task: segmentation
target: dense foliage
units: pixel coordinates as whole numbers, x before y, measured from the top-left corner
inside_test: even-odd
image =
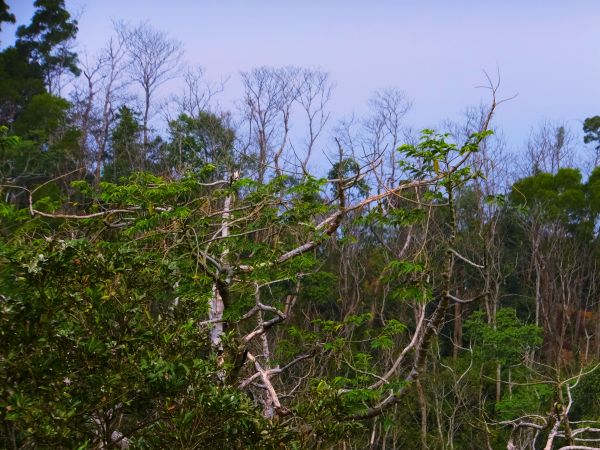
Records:
[[[264,67],[242,74],[245,94],[240,118],[213,106],[214,86],[201,84],[201,73],[187,73],[184,90],[161,129],[151,118],[155,88],[166,79],[179,45],[145,24],[133,29],[119,23],[116,36],[95,64],[80,64],[72,46],[78,27],[60,0],[39,0],[30,25],[18,27],[16,44],[0,52],[0,447],[5,448],[351,448],[494,449],[584,447],[599,433],[600,352],[598,220],[600,213],[600,171],[568,167],[565,127],[552,128],[541,145],[531,142],[528,166],[511,175],[499,138],[491,131],[498,86],[491,85],[491,106],[469,114],[465,126],[450,126],[448,132],[425,130],[408,144],[401,143],[402,119],[411,104],[400,91],[392,89],[375,93],[371,112],[358,129],[342,123],[328,141],[324,136],[331,85],[326,74],[311,69]],[[598,116],[584,120],[585,143],[598,147]],[[322,170],[311,173],[309,164],[317,143],[335,148],[319,161]],[[154,67],[137,67],[143,45],[155,51]],[[294,140],[290,119],[298,114],[307,127],[301,139]],[[0,1],[0,21],[15,22],[5,3]],[[143,98],[144,111],[136,109],[135,94]]]

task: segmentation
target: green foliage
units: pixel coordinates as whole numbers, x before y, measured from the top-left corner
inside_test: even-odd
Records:
[[[69,49],[69,42],[74,39],[78,30],[76,21],[72,19],[64,4],[64,0],[36,0],[34,4],[36,10],[29,25],[22,25],[17,30],[16,48],[28,57],[31,63],[40,67],[46,77],[47,82],[51,85],[51,78],[56,71],[67,70],[76,75],[80,73],[77,63],[77,55]]]
[[[523,355],[542,346],[542,329],[518,320],[531,299],[522,272],[513,276],[514,266],[527,263],[524,222],[537,216],[550,234],[558,223],[580,244],[594,243],[600,209],[600,169],[596,168],[585,184],[578,170],[563,168],[554,175],[541,173],[515,183],[510,194],[492,193],[484,199],[468,160],[490,132],[474,133],[460,146],[448,135],[425,129],[418,144],[400,146],[403,183],[415,182],[416,187],[343,212],[339,208],[361,202],[372,189],[356,158],[343,158],[330,169],[327,179],[305,174],[275,176],[267,182],[241,177],[253,164],[234,153],[235,136],[227,117],[201,111],[196,118],[183,114],[168,124],[168,142],[158,138],[144,149],[139,113],[123,104],[110,128],[101,181],[62,175],[81,165],[94,170],[81,146],[82,132],[74,126],[75,108],[68,102],[45,91],[64,70],[76,73],[76,55],[67,47],[78,28],[59,0],[38,1],[32,24],[19,29],[17,47],[0,53],[0,113],[7,126],[0,128],[0,177],[3,183],[0,209],[0,342],[0,446],[55,448],[110,447],[110,432],[117,430],[131,439],[131,448],[326,448],[369,445],[371,429],[390,448],[415,446],[420,426],[416,407],[425,399],[430,448],[445,447],[451,438],[455,448],[477,448],[485,438],[501,440],[506,435],[481,424],[531,413],[545,414],[553,392],[522,366]],[[497,299],[521,309],[499,308],[492,324],[481,311],[473,313],[463,326],[473,351],[451,354],[447,325],[428,336],[424,347],[402,353],[415,330],[415,319],[421,306],[429,328],[432,311],[449,300],[444,291],[480,292],[498,282]],[[212,346],[207,311],[217,291],[224,302],[222,347]],[[595,417],[598,405],[583,393],[597,390],[590,376],[575,393],[578,417]],[[373,422],[348,420],[401,391],[398,402]],[[256,371],[259,363],[266,369],[284,407],[270,415],[264,381]],[[492,403],[497,366],[503,382],[508,371],[518,384]],[[482,265],[475,267],[458,256],[448,270],[449,243],[460,253],[481,255]],[[589,275],[577,276],[575,285],[589,299],[594,296]],[[402,361],[380,388],[371,388],[401,355]],[[585,121],[586,142],[596,141],[595,117]],[[419,386],[413,379],[415,363],[425,355]],[[32,208],[57,217],[30,214],[28,192],[32,192]],[[265,330],[265,338],[247,338]]]
[[[9,47],[0,52],[0,123],[10,125],[15,120],[35,95],[39,95],[45,93],[43,75],[37,66],[31,65],[25,56],[14,47]]]
[[[441,176],[440,184],[446,187],[459,185],[477,174],[472,174],[469,166],[459,167],[453,166],[470,154],[478,151],[480,142],[492,133],[490,130],[471,134],[465,143],[460,147],[454,143],[448,142],[449,134],[440,134],[431,129],[422,130],[422,135],[417,145],[406,144],[399,147],[398,151],[407,158],[399,162],[400,166],[414,179],[422,179],[426,177],[432,177]]]
[[[547,384],[539,384],[530,386],[520,386],[514,387],[512,395],[506,394],[495,406],[495,410],[499,420],[513,420],[528,414],[544,414],[549,405],[551,405],[554,394],[554,390],[552,386]]]
[[[353,158],[343,158],[341,161],[334,163],[328,174],[328,178],[333,179],[346,180],[350,181],[352,186],[355,187],[359,195],[362,196],[368,195],[369,187],[365,180],[359,177],[360,171],[360,164]],[[335,190],[337,188],[333,187],[331,188]]]
[[[513,185],[511,194],[511,198],[514,202],[534,207],[542,208],[546,211],[547,217],[551,219],[555,218],[568,219],[569,214],[579,211],[583,207],[584,197],[581,180],[581,175],[577,169],[560,169],[556,175],[545,173],[541,173],[521,180]]]
[[[209,163],[219,170],[212,173],[212,177],[220,179],[235,169],[233,150],[235,135],[234,131],[226,125],[223,118],[208,112],[200,112],[199,116],[195,118],[182,114],[175,120],[169,122],[170,141],[166,146],[165,160],[161,163],[176,173],[182,174],[188,171],[196,172]]]
[[[17,136],[8,135],[8,128],[5,126],[0,126],[0,159],[6,162],[10,160],[15,156],[11,152],[21,143],[21,139]],[[4,171],[1,172],[4,173]]]
[[[194,278],[186,262],[176,257],[165,258],[153,251],[139,252],[121,242],[71,240],[57,236],[29,241],[25,247],[19,238],[0,247],[0,291],[4,293],[1,305],[0,338],[4,344],[0,353],[0,376],[6,381],[0,388],[0,420],[10,424],[19,442],[36,442],[43,446],[66,447],[91,439],[94,414],[103,415],[117,404],[123,417],[122,430],[137,429],[139,423],[147,421],[150,428],[141,430],[132,436],[141,448],[163,447],[174,438],[208,443],[221,442],[229,448],[246,448],[272,437],[272,433],[260,434],[268,425],[244,395],[236,391],[218,387],[215,362],[210,358],[206,334],[195,325],[205,314],[206,303],[196,296],[202,291],[202,281]],[[179,297],[177,308],[173,305],[173,296]],[[179,279],[178,286],[173,285],[173,278]],[[165,417],[159,424],[154,417]]]
[[[80,131],[69,123],[68,112],[70,105],[67,101],[59,97],[44,93],[35,95],[13,123],[14,132],[21,138],[4,150],[6,157],[0,165],[4,179],[10,179],[24,186],[64,174],[76,168],[83,158],[79,145]]]
[[[142,126],[139,120],[139,114],[125,105],[119,109],[117,116],[118,121],[111,135],[111,150],[108,156],[108,162],[104,167],[103,174],[105,179],[111,181],[115,182],[119,180],[123,177],[127,177],[134,172],[143,170],[147,162],[146,160],[147,156],[142,145]]]
[[[542,343],[541,329],[537,326],[524,324],[517,318],[516,311],[511,308],[502,308],[497,312],[495,324],[486,323],[484,312],[475,312],[465,323],[465,329],[467,334],[476,346],[477,351],[482,359],[495,361],[503,365],[518,364],[526,351],[536,350]]]
[[[5,0],[0,0],[0,27],[2,23],[3,22],[12,23],[14,24],[16,20],[15,15],[9,12],[10,9]]]
[[[583,124],[584,138],[584,143],[596,143],[596,149],[600,149],[600,116],[594,116],[585,119]]]
[[[65,124],[67,111],[69,107],[69,103],[64,99],[48,94],[41,94],[33,97],[28,105],[14,125],[15,133],[25,138],[41,143],[48,141],[59,128]]]
[[[165,418],[146,427],[135,440],[135,448],[147,449],[166,448],[178,445],[184,448],[206,448],[218,445],[224,448],[239,449],[255,448],[260,449],[278,448],[281,441],[293,441],[296,436],[275,424],[271,424],[260,417],[249,398],[235,389],[204,383],[181,399],[169,398],[161,405]]]
[[[378,335],[371,341],[371,349],[389,349],[394,348],[396,343],[394,338],[405,333],[406,331],[406,326],[397,320],[391,319],[385,325]]]
[[[511,202],[527,213],[527,210],[546,223],[557,223],[563,225],[572,233],[581,233],[589,236],[594,232],[595,222],[600,210],[600,185],[598,181],[598,172],[595,168],[587,182],[583,184],[580,170],[571,168],[562,168],[554,175],[546,173],[542,173],[520,180],[513,185],[510,195]]]
[[[572,420],[600,420],[600,372],[597,366],[589,365],[583,369],[585,374],[581,378],[573,390],[573,405]]]
[[[263,186],[245,182],[246,197],[232,213],[231,238],[213,241],[215,226],[221,226],[221,216],[206,214],[238,187],[207,188],[198,182],[206,176],[201,172],[173,181],[145,173],[135,173],[117,184],[104,181],[95,189],[86,179],[71,183],[69,190],[76,194],[78,209],[91,213],[108,209],[128,211],[76,222],[31,218],[2,202],[2,221],[11,226],[11,233],[0,249],[0,290],[3,294],[0,338],[7,343],[0,354],[0,375],[8,381],[0,392],[0,421],[19,443],[34,442],[44,446],[65,447],[97,440],[94,430],[94,417],[104,417],[116,408],[122,419],[118,428],[142,448],[166,447],[171,439],[204,444],[219,442],[227,448],[268,448],[280,439],[294,440],[294,431],[266,421],[244,393],[218,380],[219,367],[209,344],[207,328],[197,326],[205,317],[213,285],[210,268],[198,253],[200,241],[204,250],[220,256],[226,247],[240,250],[231,263],[255,266],[251,274],[241,274],[231,289],[225,318],[233,323],[239,320],[254,303],[254,283],[286,278],[293,287],[299,274],[313,272],[316,258],[307,253],[276,266],[268,263],[295,246],[294,230],[313,233],[319,238],[320,233],[295,221],[326,210],[319,200],[324,182],[310,177],[290,184],[283,177]],[[321,272],[306,284],[302,296],[330,298],[334,277]],[[37,191],[34,206],[44,212],[61,209],[61,194],[44,188]],[[279,358],[293,357],[300,348],[314,349],[315,339],[306,341],[306,334],[290,332],[292,346],[277,351]],[[259,230],[268,225],[282,228],[280,241],[267,244],[248,239],[248,231]],[[378,338],[382,348],[401,330],[401,325],[392,322]],[[344,327],[364,327],[368,316],[349,317]],[[335,327],[324,323],[325,339],[336,343]],[[234,328],[227,336],[227,348],[235,352],[237,335]],[[275,295],[287,291],[272,287],[273,299],[262,299],[282,308]],[[3,146],[9,148],[20,144],[19,139],[4,137]],[[247,210],[258,204],[264,216],[248,215]],[[313,409],[302,409],[306,417],[315,417]],[[285,208],[272,200],[286,198]]]
[[[320,306],[326,306],[334,295],[335,284],[337,280],[336,276],[332,273],[324,271],[319,271],[307,277],[303,280],[299,301],[305,301]]]

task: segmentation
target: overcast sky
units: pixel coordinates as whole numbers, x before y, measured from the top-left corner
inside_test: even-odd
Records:
[[[403,89],[414,101],[414,107],[407,120],[417,128],[431,127],[448,118],[458,119],[465,108],[487,100],[486,92],[475,87],[485,82],[483,69],[494,75],[498,67],[501,74],[500,96],[519,96],[500,107],[495,123],[501,126],[512,148],[522,147],[532,127],[544,119],[563,121],[579,133],[583,118],[600,114],[600,0],[496,0],[399,1],[317,0],[214,0],[66,0],[68,10],[81,14],[78,37],[81,48],[93,52],[102,46],[110,35],[112,18],[135,22],[146,20],[185,44],[187,62],[204,66],[210,78],[231,77],[222,104],[228,108],[232,99],[240,93],[238,72],[262,65],[278,66],[291,65],[318,67],[330,73],[336,85],[331,107],[337,119],[349,113],[364,111],[367,98],[375,89],[393,86]],[[33,12],[32,0],[7,0],[18,21],[27,23]],[[15,28],[5,27],[1,42],[7,43]]]

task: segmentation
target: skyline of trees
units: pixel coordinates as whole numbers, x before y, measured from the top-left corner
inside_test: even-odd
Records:
[[[182,45],[148,24],[116,24],[116,32],[96,58],[73,53],[77,25],[60,0],[37,0],[31,25],[19,27],[17,42],[0,53],[0,341],[0,443],[7,448],[259,448],[584,449],[600,437],[600,301],[599,280],[600,167],[577,167],[575,134],[563,124],[542,121],[519,156],[511,155],[493,119],[504,102],[498,79],[488,78],[489,104],[468,109],[460,122],[446,122],[441,129],[416,132],[405,122],[413,101],[398,87],[374,91],[365,117],[351,117],[334,124],[329,107],[335,80],[318,68],[259,67],[240,74],[244,92],[237,111],[222,110],[215,98],[226,86],[208,81],[200,68],[185,69],[181,91],[159,99],[156,88],[179,72]],[[598,116],[582,121],[591,161],[597,156]],[[5,2],[1,2],[0,20],[13,21]],[[316,156],[320,148],[328,149],[322,161]]]

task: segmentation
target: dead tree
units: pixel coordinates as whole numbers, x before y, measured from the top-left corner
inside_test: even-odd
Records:
[[[163,32],[156,30],[146,23],[142,23],[132,27],[121,22],[116,24],[117,31],[124,43],[128,53],[128,71],[132,81],[141,87],[143,95],[143,141],[144,149],[148,152],[149,140],[148,136],[150,113],[152,98],[156,92],[157,88],[169,80],[176,76],[183,52],[182,46],[180,42],[169,37]]]

